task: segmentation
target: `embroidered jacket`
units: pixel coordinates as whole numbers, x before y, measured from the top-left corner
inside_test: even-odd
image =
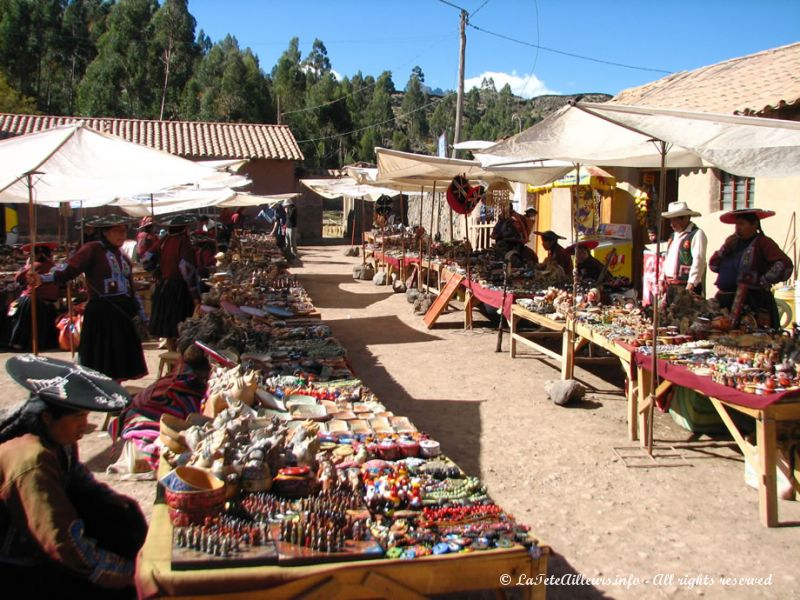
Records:
[[[42,275],[42,283],[54,282],[63,283],[73,279],[83,272],[86,276],[87,286],[91,298],[119,296],[126,295],[134,297],[131,264],[129,260],[118,248],[112,247],[99,241],[94,241],[85,244],[71,257],[65,262],[58,265],[47,275]]]
[[[101,501],[114,495],[110,488],[97,481],[78,459],[77,446],[61,447],[47,443],[35,434],[29,433],[0,444],[0,562],[29,566],[40,564],[49,559],[100,586],[117,588],[132,584],[134,562],[97,547],[94,540],[84,535],[84,525],[70,499],[71,492],[91,495]]]
[[[672,234],[668,243],[663,274],[665,278],[683,283],[690,283],[696,286],[702,282],[706,264],[706,257],[707,239],[703,231],[698,228],[694,223],[690,223],[684,231]],[[678,244],[677,248],[673,247],[674,242]]]

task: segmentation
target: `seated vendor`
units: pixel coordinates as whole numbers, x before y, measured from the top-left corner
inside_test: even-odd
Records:
[[[34,286],[28,283],[27,275],[30,270],[30,262],[15,275],[16,284],[26,286],[9,313],[12,318],[9,345],[16,350],[32,351],[32,318],[31,295]],[[41,351],[58,347],[58,332],[56,328],[57,312],[56,306],[61,296],[60,286],[54,282],[36,287],[37,333],[37,349]],[[34,272],[41,274],[47,273],[55,266],[52,257],[52,250],[56,247],[56,243],[37,243],[34,252]],[[26,244],[21,250],[26,253],[30,253],[32,245]]]
[[[536,210],[531,208],[527,210],[525,215],[518,214],[509,201],[493,230],[491,236],[495,241],[497,250],[503,254],[506,260],[511,261],[514,267],[523,266],[533,267],[539,262],[534,250],[526,245],[531,235]]]
[[[550,264],[556,264],[564,270],[565,275],[571,276],[573,268],[571,254],[564,248],[559,245],[558,240],[567,239],[549,230],[543,232],[535,231],[534,233],[542,238],[542,243],[548,255],[542,263],[541,267],[545,268]]]
[[[78,458],[78,441],[85,433],[89,411],[109,412],[123,409],[129,399],[125,390],[106,376],[69,362],[30,355],[9,358],[6,368],[11,377],[31,392],[29,399],[0,424],[0,574],[12,598],[135,598],[134,579],[135,558],[146,537],[147,523],[135,500],[119,494],[97,480]]]
[[[599,242],[595,240],[589,240],[576,243],[565,248],[565,251],[571,255],[575,254],[576,267],[580,281],[587,284],[593,284],[597,283],[603,273],[605,268],[603,264],[588,252],[597,247]]]
[[[135,396],[131,405],[112,421],[109,427],[109,433],[113,439],[122,438],[126,444],[133,444],[133,454],[149,464],[152,469],[156,470],[160,454],[158,442],[161,415],[168,414],[183,420],[192,413],[199,413],[206,390],[210,371],[209,364],[204,353],[187,338],[181,338],[178,342],[178,349],[181,353],[181,360],[177,368],[155,382]],[[118,473],[131,469],[123,460],[115,464],[111,470]],[[137,465],[145,464],[137,461]]]

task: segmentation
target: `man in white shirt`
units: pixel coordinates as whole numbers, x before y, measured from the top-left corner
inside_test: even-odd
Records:
[[[670,203],[666,212],[662,213],[662,217],[668,220],[673,233],[668,242],[664,265],[661,275],[661,288],[666,291],[666,306],[671,303],[679,290],[684,289],[699,295],[703,295],[703,284],[706,267],[706,260],[707,238],[703,231],[690,221],[691,217],[701,216],[701,213],[690,210],[685,202],[680,201]]]

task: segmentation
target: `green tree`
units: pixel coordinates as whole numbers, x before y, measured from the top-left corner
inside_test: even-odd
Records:
[[[181,104],[183,113],[182,118],[196,118],[208,121],[253,122],[266,122],[274,118],[269,83],[261,70],[257,59],[250,49],[241,52],[236,38],[229,35],[221,42],[215,44],[199,63],[195,77],[186,86]]]
[[[158,68],[145,58],[150,56],[150,43],[154,31],[152,19],[159,7],[157,0],[120,0],[112,7],[107,20],[108,28],[98,41],[98,54],[89,66],[78,90],[78,109],[81,114],[141,118],[155,118],[158,114],[157,90],[161,89],[161,79]]]
[[[153,27],[154,35],[151,44],[150,59],[152,64],[159,65],[163,84],[160,91],[159,119],[170,118],[178,114],[181,95],[192,75],[196,60],[200,55],[200,47],[195,41],[195,33],[196,21],[188,11],[187,0],[166,0],[153,17]]]
[[[288,113],[290,126],[294,120],[291,114],[304,108],[306,80],[301,63],[301,54],[299,50],[299,39],[295,37],[290,40],[289,46],[279,59],[272,71],[273,90],[279,118],[283,121],[282,113]]]
[[[363,127],[369,127],[375,134],[375,138],[379,144],[386,145],[390,142],[392,133],[395,127],[393,120],[394,116],[392,96],[396,91],[389,71],[385,71],[377,78],[373,92],[372,97],[367,107]],[[364,141],[362,136],[362,153],[364,149]],[[370,154],[374,156],[374,149]]]
[[[416,147],[423,147],[429,132],[427,117],[424,108],[428,103],[428,97],[422,86],[424,75],[419,67],[415,67],[407,83],[401,109],[403,116],[402,120],[407,129],[412,145]]]
[[[37,114],[36,101],[32,98],[23,96],[10,86],[1,72],[0,75],[0,112],[28,114]]]
[[[323,42],[319,39],[315,39],[312,45],[311,51],[303,62],[303,66],[312,83],[317,81],[331,71],[331,63],[328,57],[326,48]]]

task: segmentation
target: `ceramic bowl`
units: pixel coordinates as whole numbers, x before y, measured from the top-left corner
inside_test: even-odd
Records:
[[[222,509],[225,499],[225,483],[206,470],[195,467],[183,466],[177,468],[160,480],[165,489],[165,497],[167,505],[171,508],[198,516],[202,513],[216,513]]]

